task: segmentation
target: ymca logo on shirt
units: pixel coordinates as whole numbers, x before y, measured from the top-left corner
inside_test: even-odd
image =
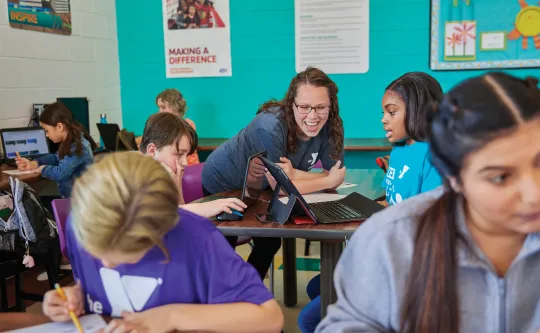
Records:
[[[311,170],[317,161],[318,153],[313,153],[311,154],[312,158],[309,160],[308,161],[310,164],[309,168],[307,169]]]
[[[395,191],[395,186],[394,182],[396,175],[396,169],[392,167],[389,167],[386,176],[386,189],[385,193],[387,198],[387,202],[391,205],[395,205],[403,200],[403,196],[398,192]],[[406,174],[410,169],[408,165],[404,165],[397,175],[397,179],[402,180]]]
[[[162,279],[158,278],[135,276],[128,275],[120,276],[120,273],[112,269],[101,267],[100,274],[105,293],[111,307],[111,317],[120,316],[123,311],[133,312],[142,310],[156,289],[163,283]],[[100,302],[92,300],[88,293],[86,297],[90,311],[95,313],[102,314],[103,305]]]

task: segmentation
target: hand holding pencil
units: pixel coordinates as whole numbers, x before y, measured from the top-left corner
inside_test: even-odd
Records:
[[[31,161],[25,158],[22,158],[18,152],[16,152],[17,158],[15,159],[17,166],[18,170],[23,171],[27,171],[35,169],[38,167],[38,163],[35,161]]]
[[[43,313],[53,321],[62,322],[73,321],[76,326],[79,325],[78,328],[79,332],[82,333],[82,326],[81,328],[77,317],[84,314],[84,306],[82,290],[79,284],[75,285],[76,286],[62,287],[58,286],[55,290],[50,290],[45,294],[43,304]]]

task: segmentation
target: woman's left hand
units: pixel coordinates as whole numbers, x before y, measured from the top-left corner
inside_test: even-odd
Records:
[[[122,312],[122,319],[115,319],[108,324],[107,328],[102,331],[102,333],[115,333],[119,332],[124,333],[164,333],[174,331],[170,319],[170,310],[166,305],[147,310],[142,312],[133,313],[129,312]]]
[[[292,165],[291,161],[288,158],[284,157],[280,157],[280,163],[276,163],[276,165],[277,165],[283,169],[283,170],[291,180],[295,179],[295,176],[296,170]]]

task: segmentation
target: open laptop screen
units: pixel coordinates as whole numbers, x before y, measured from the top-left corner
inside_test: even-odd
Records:
[[[17,157],[16,153],[18,152],[21,157],[33,157],[45,155],[50,153],[44,129],[39,127],[28,127],[24,128],[1,129],[2,143],[6,159],[14,159]]]

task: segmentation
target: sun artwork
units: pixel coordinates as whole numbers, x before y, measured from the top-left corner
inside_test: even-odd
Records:
[[[533,37],[535,48],[540,50],[540,7],[528,5],[525,0],[518,0],[521,7],[521,9],[516,16],[515,25],[515,29],[508,34],[508,40],[516,40],[520,37],[522,37],[522,47],[524,50],[528,49],[528,37]]]

